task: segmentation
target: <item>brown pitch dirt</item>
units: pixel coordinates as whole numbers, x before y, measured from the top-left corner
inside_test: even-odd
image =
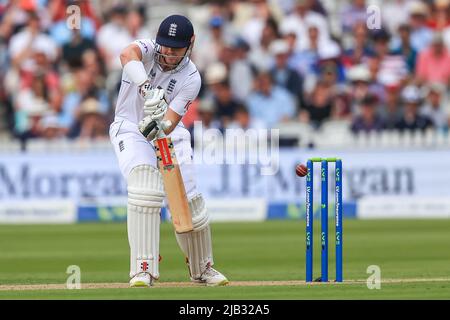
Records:
[[[295,280],[288,281],[230,281],[229,286],[298,286],[327,285],[344,285],[365,284],[367,280],[347,280],[341,283],[332,282],[324,283],[319,282],[307,283],[305,281]],[[33,290],[60,290],[67,289],[66,284],[15,284],[9,285],[0,285],[0,291]],[[433,282],[450,282],[450,278],[414,278],[410,279],[382,279],[382,284]],[[81,289],[116,289],[129,288],[129,283],[81,283]],[[153,288],[164,288],[187,287],[200,287],[204,285],[188,282],[156,282]]]

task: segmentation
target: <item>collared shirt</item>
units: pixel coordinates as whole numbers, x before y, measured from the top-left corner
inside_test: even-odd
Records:
[[[201,78],[197,69],[192,61],[186,61],[187,65],[176,72],[163,72],[159,66],[154,62],[154,53],[155,41],[144,39],[134,41],[141,50],[143,56],[142,61],[149,78],[150,84],[153,88],[162,87],[165,91],[165,97],[170,109],[182,116],[186,113],[190,105],[196,98],[199,92],[201,84]],[[136,124],[143,119],[143,111],[144,99],[138,92],[138,86],[129,79],[125,72],[123,72],[121,85],[116,106],[115,119],[120,120],[126,119]],[[183,126],[181,120],[177,126]]]
[[[278,124],[284,117],[294,117],[296,110],[294,100],[287,90],[273,85],[271,93],[268,97],[259,92],[252,93],[249,97],[247,102],[250,113],[251,116],[264,122],[267,128],[271,128]]]

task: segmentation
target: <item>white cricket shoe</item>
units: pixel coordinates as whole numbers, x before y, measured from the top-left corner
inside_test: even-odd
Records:
[[[134,276],[130,281],[130,287],[149,287],[153,285],[153,278],[149,273],[145,272],[141,272]]]
[[[228,284],[229,282],[227,278],[222,274],[210,266],[208,265],[206,269],[199,278],[191,278],[191,281],[197,283],[203,283],[207,285],[208,286],[224,286]]]

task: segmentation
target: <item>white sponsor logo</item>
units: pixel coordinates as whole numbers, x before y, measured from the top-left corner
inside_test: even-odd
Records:
[[[375,5],[371,5],[367,7],[366,13],[367,17],[366,24],[367,28],[371,30],[377,29],[381,29],[381,11],[379,7]]]
[[[224,134],[216,128],[204,129],[201,121],[194,121],[194,133],[195,151],[200,157],[196,158],[197,163],[202,164],[248,164],[261,166],[261,175],[275,175],[279,169],[279,129],[249,129],[245,130],[241,129],[226,129]]]
[[[66,273],[70,275],[67,279],[66,284],[67,289],[81,289],[81,270],[79,266],[75,265],[71,265],[67,267]]]
[[[371,274],[367,279],[367,288],[371,290],[374,289],[381,289],[381,270],[379,266],[377,265],[369,265],[366,271],[367,274]]]
[[[66,22],[67,27],[71,30],[75,29],[80,30],[81,28],[81,11],[79,6],[75,5],[71,5],[67,7],[66,12],[66,13],[70,15],[67,17]]]

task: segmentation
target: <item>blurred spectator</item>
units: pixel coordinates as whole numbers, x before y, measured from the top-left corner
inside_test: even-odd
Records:
[[[226,65],[229,68],[235,58],[235,55],[234,48],[232,47],[234,43],[232,42],[228,44],[227,44],[221,48],[220,52],[219,53],[219,61],[218,59],[217,63],[222,63]]]
[[[296,47],[299,48],[305,47],[302,43],[307,37],[308,32],[307,29],[307,25],[313,24],[317,26],[319,35],[327,39],[329,36],[328,23],[324,16],[318,13],[311,10],[311,1],[305,0],[294,0],[296,4],[295,10],[282,21],[280,25],[280,31],[284,34],[291,32],[296,32]]]
[[[46,31],[51,22],[50,10],[47,9],[47,5],[44,1],[24,0],[13,0],[9,1],[3,0],[3,3],[0,3],[0,37],[4,36],[4,39],[9,39],[11,35],[16,33],[27,24],[28,16],[29,12],[34,12],[40,21],[41,28]],[[50,3],[48,5],[50,8]]]
[[[448,50],[444,45],[441,33],[435,33],[433,39],[431,46],[419,54],[416,69],[416,75],[420,83],[433,82],[437,82],[448,86],[450,79],[450,54]]]
[[[29,137],[38,137],[40,133],[38,124],[40,118],[44,113],[60,111],[62,98],[58,74],[52,70],[51,65],[53,57],[48,51],[49,47],[44,46],[49,43],[43,42],[35,42],[32,49],[28,54],[28,64],[29,68],[25,68],[20,71],[13,69],[9,70],[9,77],[10,85],[7,86],[16,111],[15,124],[15,132],[25,139]],[[15,73],[21,76],[14,81],[14,77],[10,77]],[[30,123],[29,113],[33,115]],[[36,125],[30,125],[31,121]],[[31,127],[33,128],[31,131],[27,130]],[[34,107],[35,103],[37,107]]]
[[[105,24],[99,29],[96,42],[101,56],[105,64],[108,76],[107,85],[107,90],[111,91],[115,89],[120,80],[122,69],[119,57],[122,50],[124,48],[137,38],[132,38],[127,28],[127,16],[128,10],[125,6],[119,5],[111,10],[106,24]],[[114,42],[110,40],[114,38]]]
[[[315,12],[325,17],[328,17],[328,14],[324,6],[323,5],[321,0],[307,0],[309,3],[309,7],[312,12]]]
[[[271,16],[270,7],[269,9],[268,1],[264,0],[251,0],[253,11],[252,16],[247,21],[242,28],[241,35],[251,48],[256,48],[260,45],[261,39],[266,22]]]
[[[368,68],[370,76],[368,82],[368,91],[375,94],[380,100],[384,101],[385,89],[386,86],[403,85],[403,82],[399,81],[398,75],[393,73],[385,72],[380,77],[381,63],[381,57],[375,53],[371,56],[367,57],[365,65]],[[364,93],[361,97],[365,97]]]
[[[71,41],[73,36],[72,33],[75,29],[68,28],[68,14],[67,10],[70,5],[77,5],[80,9],[80,28],[78,31],[83,39],[87,39],[94,41],[97,28],[99,24],[98,20],[93,10],[91,1],[85,0],[78,1],[72,0],[51,0],[49,4],[49,12],[54,23],[50,26],[49,31],[51,37],[59,46],[63,46]]]
[[[253,3],[248,1],[219,1],[215,2],[213,1],[210,6],[211,15],[215,15],[219,14],[224,17],[225,20],[230,23],[230,27],[234,30],[240,32],[251,18],[255,15],[255,7]]]
[[[332,109],[331,118],[335,120],[351,120],[353,115],[352,116],[351,103],[351,97],[348,91],[348,86],[345,86],[335,91],[334,96],[332,102]]]
[[[356,24],[363,22],[365,23],[367,19],[366,6],[366,0],[351,0],[349,4],[345,6],[341,14],[340,20],[342,23],[342,31],[346,33],[351,32]]]
[[[95,49],[95,42],[88,38],[83,37],[79,30],[75,29],[72,32],[71,38],[68,42],[63,45],[62,52],[62,57],[63,61],[67,63],[70,68],[74,68],[78,67],[82,64],[81,59],[82,56],[85,51],[91,49]]]
[[[241,101],[245,101],[252,89],[253,75],[252,67],[249,61],[248,57],[248,53],[250,48],[246,42],[242,39],[237,39],[233,46],[234,57],[230,65],[229,74],[229,83],[234,96],[237,100]]]
[[[414,74],[416,62],[417,52],[412,46],[410,41],[411,33],[411,27],[407,24],[401,24],[398,29],[398,36],[393,40],[392,51],[392,55],[401,55],[405,61],[407,65],[409,73]]]
[[[385,98],[381,106],[380,111],[381,115],[384,120],[386,129],[394,129],[398,122],[400,121],[402,114],[400,95],[401,87],[399,86],[387,86],[385,92]]]
[[[384,129],[385,125],[382,119],[377,112],[377,106],[378,100],[376,96],[371,94],[369,94],[361,100],[359,107],[359,113],[354,119],[352,123],[351,128],[352,132],[356,133],[363,132],[380,131]]]
[[[252,49],[249,54],[249,59],[251,63],[257,70],[262,71],[268,71],[270,67],[270,63],[272,62],[272,58],[271,54],[269,50],[270,44],[279,37],[278,30],[276,23],[273,19],[269,19],[264,26],[262,32],[259,45]]]
[[[81,57],[81,62],[82,66],[90,75],[93,79],[94,84],[98,88],[104,88],[105,86],[104,66],[101,61],[97,51],[92,49],[84,51]]]
[[[277,21],[281,20],[287,15],[288,15],[294,11],[296,6],[297,0],[269,0],[268,3],[272,14],[277,17]],[[318,0],[306,0],[307,4],[311,11],[323,15],[325,18],[328,14],[325,8],[322,3],[324,1]],[[261,1],[261,0],[249,0],[252,1]],[[263,1],[267,0],[262,0]]]
[[[382,15],[382,25],[387,27],[388,31],[392,33],[396,32],[401,24],[407,24],[409,19],[409,6],[412,0],[390,0],[392,1],[383,2],[382,9],[380,10]]]
[[[347,74],[347,78],[351,85],[350,88],[351,90],[350,95],[353,102],[352,108],[352,113],[356,113],[357,106],[364,97],[366,97],[369,92],[369,86],[371,79],[371,74],[369,68],[364,64],[354,66],[348,70]]]
[[[241,129],[245,130],[250,129],[265,129],[265,125],[263,122],[256,118],[251,117],[249,112],[245,105],[241,104],[237,106],[234,116],[233,120],[227,128],[228,129]]]
[[[418,52],[425,48],[430,44],[432,40],[433,34],[432,30],[427,26],[427,19],[429,12],[427,5],[421,0],[414,0],[409,7],[409,23],[411,27],[411,44],[414,49]]]
[[[214,63],[206,70],[204,78],[204,84],[208,86],[209,87],[215,84],[226,81],[226,80],[228,76],[228,72],[227,68],[225,64],[221,62],[217,62],[215,63]]]
[[[40,45],[35,47],[29,55],[30,62],[33,68],[21,70],[20,75],[20,86],[22,87],[31,85],[32,80],[30,79],[35,75],[43,75],[46,81],[46,85],[51,89],[56,89],[59,85],[59,76],[57,70],[54,70],[53,65],[53,56],[49,54],[46,47],[44,47],[44,43]]]
[[[282,40],[276,40],[271,44],[270,49],[271,54],[275,57],[275,64],[270,72],[275,84],[282,87],[286,89],[296,98],[297,102],[301,102],[303,99],[303,80],[297,72],[288,65],[289,53],[289,47],[286,41]]]
[[[428,85],[426,89],[426,101],[421,111],[422,115],[431,119],[433,123],[434,127],[442,131],[447,131],[449,124],[449,111],[447,106],[445,106],[445,93],[446,87],[439,83],[433,83]]]
[[[373,41],[374,45],[374,51],[380,61],[378,72],[377,79],[382,85],[395,85],[399,84],[405,80],[408,75],[408,70],[404,58],[400,55],[396,54],[392,54],[389,49],[390,34],[384,29],[380,29],[375,31],[372,36]]]
[[[198,120],[196,121],[201,121],[203,129],[205,130],[213,128],[214,129],[220,129],[220,131],[223,127],[220,121],[216,119],[215,115],[216,111],[216,106],[213,100],[209,99],[202,99],[199,103],[197,110],[198,116]]]
[[[200,72],[204,72],[208,66],[215,62],[218,62],[220,57],[220,53],[225,45],[226,33],[224,30],[225,28],[225,22],[223,17],[219,15],[215,15],[210,18],[208,24],[208,28],[206,32],[200,37],[196,39],[196,44],[193,50],[193,57],[195,61],[196,65]]]
[[[290,13],[294,8],[295,0],[276,0],[275,2],[278,4],[284,15],[286,15]]]
[[[314,22],[307,26],[308,36],[308,40],[304,41],[300,47],[300,51],[291,58],[291,63],[296,70],[304,77],[304,90],[310,92],[318,78],[320,78],[323,70],[324,61],[331,61],[338,58],[340,54],[340,49],[336,43],[328,38],[320,36],[320,30]]]
[[[330,56],[329,52],[332,52],[337,55],[341,52],[336,42],[333,41],[328,35],[328,33],[322,36],[321,31],[320,26],[317,22],[313,21],[308,23],[305,25],[307,34],[307,36],[302,42],[298,49],[300,51],[310,50],[316,52],[322,59],[324,55],[325,56]]]
[[[447,48],[450,49],[450,0],[435,0],[436,14],[440,17],[436,18],[441,22],[436,23],[436,28],[433,30],[441,32],[443,36],[444,42]],[[434,20],[430,20],[431,26],[432,28],[434,24]]]
[[[340,61],[340,48],[336,43],[326,36],[321,36],[319,26],[314,23],[307,24],[308,40],[305,40],[302,45],[301,50],[296,57],[296,63],[303,65],[303,68],[307,68],[302,72],[305,79],[305,90],[310,92],[316,81],[324,75],[331,75],[323,70],[331,70],[336,67],[334,71],[338,77],[334,80],[342,80],[343,73],[341,73],[339,59]],[[328,67],[332,64],[331,68]]]
[[[432,0],[432,12],[428,21],[428,26],[435,31],[442,31],[446,28],[450,26],[450,17],[449,13],[450,5],[450,0]]]
[[[340,61],[340,57],[333,54],[326,58],[322,58],[318,63],[318,77],[328,86],[333,90],[337,89],[336,87],[345,80],[344,70],[342,65]]]
[[[126,19],[126,27],[130,37],[132,40],[144,38],[148,38],[152,36],[145,27],[144,23],[145,19],[145,7],[140,6],[138,7],[134,7],[129,10]]]
[[[422,99],[420,89],[414,86],[408,86],[403,89],[402,94],[402,99],[404,106],[402,117],[397,123],[395,127],[397,129],[403,131],[407,130],[411,131],[416,130],[423,130],[434,127],[432,121],[427,117],[420,114],[420,110]]]
[[[216,108],[213,100],[207,98],[199,101],[197,109],[198,118],[195,120],[200,122],[201,126],[197,126],[195,122],[189,129],[191,136],[191,144],[194,145],[196,141],[202,141],[205,143],[204,135],[205,131],[211,129],[215,129],[223,131],[223,127],[221,123],[215,117]]]
[[[369,30],[366,25],[366,7],[381,1],[351,0],[328,3],[329,16],[319,0],[235,0],[214,2],[191,1],[193,18],[197,36],[192,57],[204,79],[200,97],[207,102],[194,101],[184,120],[189,128],[197,118],[218,127],[271,127],[286,119],[307,121],[316,126],[329,119],[348,119],[355,131],[379,130],[379,122],[386,129],[403,129],[431,127],[448,130],[449,109],[447,95],[450,82],[450,0],[385,0],[380,8],[383,19],[381,30]],[[107,125],[112,116],[122,71],[119,58],[120,50],[138,38],[153,38],[153,22],[148,20],[149,28],[145,27],[145,9],[151,7],[144,1],[132,1],[144,5],[136,8],[130,3],[114,0],[95,2],[84,0],[0,0],[0,132],[6,128],[21,138],[36,137],[51,139],[64,137],[93,139],[104,137]],[[67,28],[68,9],[73,3],[81,8],[81,29]],[[422,88],[426,93],[424,105],[420,108]],[[155,7],[151,17],[164,12]],[[330,36],[329,23],[337,32]],[[375,106],[369,101],[374,95],[377,100]],[[408,84],[416,84],[421,88],[404,87]],[[340,35],[339,24],[345,32]],[[417,93],[420,100],[411,98]]]
[[[64,128],[60,123],[58,117],[55,113],[49,113],[45,115],[44,115],[40,121],[40,136],[45,139],[49,140],[54,139],[65,138],[65,137],[67,133],[67,128]]]
[[[223,126],[227,126],[234,116],[235,110],[238,104],[233,95],[227,76],[227,71],[225,65],[221,63],[217,63],[212,65],[207,71],[205,77],[205,81],[211,93],[208,98],[212,100],[215,105],[214,109]]]
[[[75,118],[78,122],[79,137],[83,139],[99,139],[107,137],[107,125],[105,115],[105,107],[101,105],[101,104],[96,95],[95,91],[89,93],[81,103],[78,109],[76,109]]]
[[[39,19],[35,13],[29,11],[28,16],[28,22],[26,28],[11,37],[9,45],[9,51],[11,58],[12,66],[17,69],[22,70],[31,71],[35,68],[35,64],[32,58],[33,53],[38,50],[45,53],[47,57],[50,61],[54,61],[58,55],[58,48],[51,38],[41,31]]]
[[[361,64],[366,57],[373,54],[373,51],[370,46],[368,42],[368,30],[365,23],[356,23],[353,27],[352,32],[353,36],[351,46],[344,51],[342,59],[343,63],[346,68],[350,67],[354,65]]]
[[[272,128],[282,122],[290,120],[295,116],[295,104],[290,94],[287,90],[273,84],[273,81],[269,73],[265,72],[260,72],[255,79],[255,90],[248,98],[247,103],[251,116],[263,122],[264,122],[266,128]]]
[[[30,138],[36,138],[40,136],[40,121],[44,114],[52,111],[48,102],[49,100],[49,91],[46,85],[45,76],[43,75],[33,75],[33,77],[29,87],[26,87],[19,91],[15,105],[15,134],[23,140]]]
[[[305,78],[312,73],[314,73],[318,62],[319,57],[317,51],[318,50],[305,50],[301,51],[297,50],[296,39],[296,33],[292,32],[284,33],[283,39],[288,43],[290,51],[290,55],[288,63],[290,67],[297,71],[303,78]],[[315,39],[310,39],[310,48],[315,48],[316,44]],[[311,33],[309,34],[311,37]]]
[[[332,93],[329,87],[323,81],[317,83],[315,87],[310,96],[307,97],[305,102],[300,112],[299,117],[300,121],[310,123],[317,128],[326,120],[330,119],[332,112]]]
[[[0,4],[0,40],[4,41],[8,41],[12,34],[16,32],[18,28],[25,24],[25,22],[27,19],[27,15],[25,11],[18,5],[18,1],[7,4]]]
[[[80,116],[84,113],[79,110],[84,100],[88,98],[95,98],[99,103],[96,107],[98,108],[99,112],[105,116],[109,109],[109,103],[107,94],[104,89],[97,88],[94,82],[95,80],[87,70],[83,68],[80,68],[75,71],[75,88],[78,90],[68,93],[65,97],[62,106],[62,110],[59,118],[61,125],[69,130],[69,137],[74,138],[79,136],[82,128],[83,120]]]

